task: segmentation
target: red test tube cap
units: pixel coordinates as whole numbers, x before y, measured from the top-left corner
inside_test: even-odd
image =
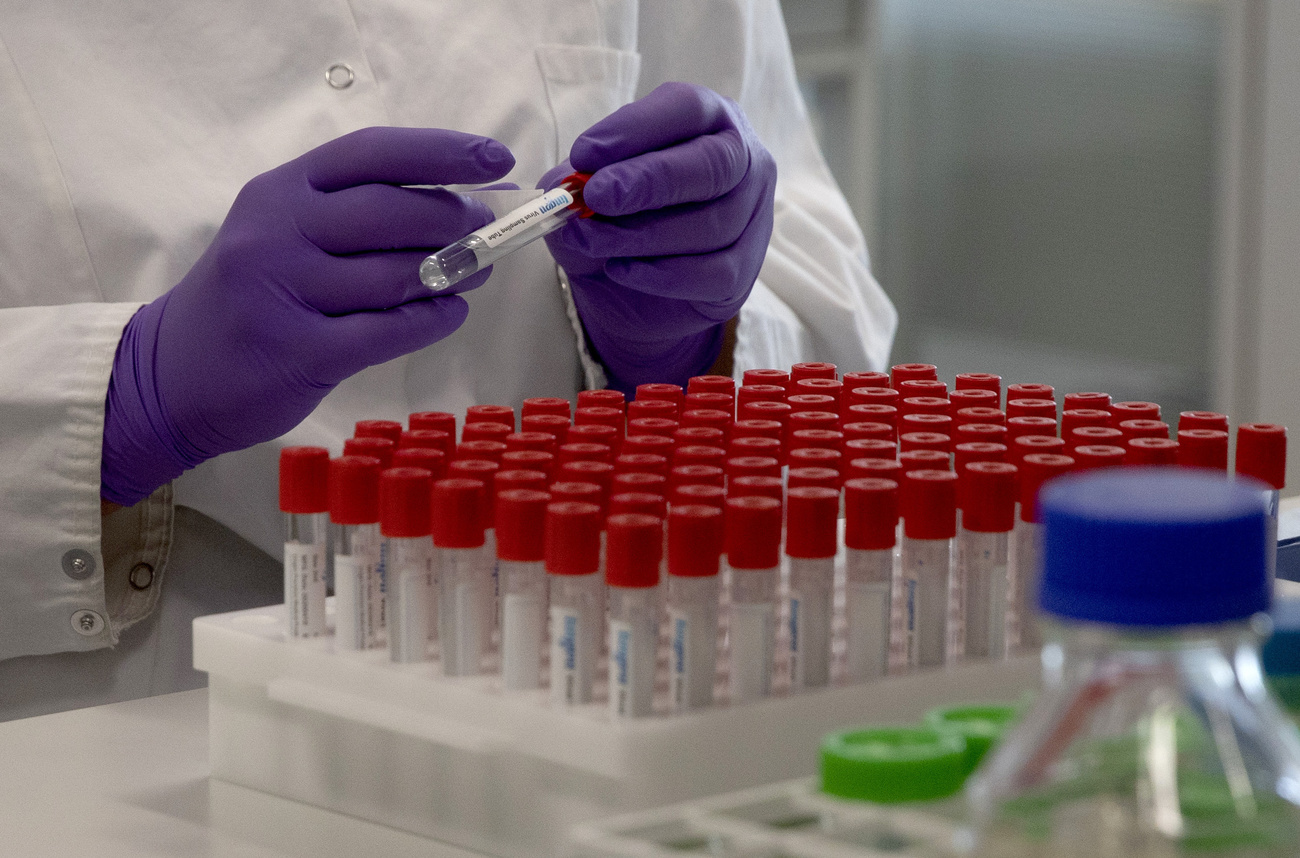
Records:
[[[994,462],[972,462],[962,474],[962,527],[967,530],[988,533],[1009,532],[1014,526],[1018,468],[1014,464]]]
[[[746,404],[757,401],[765,401],[784,402],[786,393],[785,388],[777,385],[749,385],[738,388],[736,392],[736,405],[738,413]]]
[[[508,426],[512,433],[515,429],[515,415],[514,410],[511,406],[488,404],[469,406],[466,410],[465,425],[481,422],[497,423]]]
[[[1008,449],[1006,445],[995,442],[982,442],[977,441],[960,443],[954,447],[954,469],[960,476],[968,465],[979,462],[1005,462],[1008,454]]]
[[[585,406],[577,409],[574,415],[575,428],[579,426],[597,425],[611,427],[619,436],[625,432],[626,424],[625,412],[621,408],[606,406]]]
[[[947,395],[954,413],[962,409],[976,407],[993,409],[1000,412],[1000,397],[993,391],[980,388],[955,389]]]
[[[722,510],[728,493],[720,486],[699,484],[683,484],[675,487],[671,490],[670,509],[682,505],[703,505],[710,506]],[[778,490],[781,483],[778,478]]]
[[[736,385],[734,380],[731,376],[721,375],[705,375],[692,377],[688,381],[686,390],[687,394],[698,393],[721,393],[729,395],[734,395]]]
[[[498,462],[507,449],[505,442],[484,439],[462,441],[456,448],[456,460],[475,459]],[[480,425],[491,425],[496,426],[501,424],[477,424]]]
[[[1026,435],[1042,435],[1055,436],[1057,432],[1057,423],[1053,418],[1042,416],[1025,416],[1013,417],[1009,416],[1006,423],[1008,443],[1013,443],[1016,438]]]
[[[897,443],[891,440],[881,439],[854,439],[844,441],[844,454],[850,458],[860,458],[865,457],[895,459],[898,453]]]
[[[832,379],[837,379],[838,370],[835,364],[827,362],[800,362],[792,365],[790,372],[791,385],[801,380],[811,378]]]
[[[330,460],[328,475],[329,510],[331,522],[342,525],[372,524],[379,521],[378,485],[382,464],[378,458],[347,455]]]
[[[1019,493],[1020,520],[1030,523],[1038,522],[1037,499],[1042,486],[1051,479],[1074,470],[1075,460],[1070,456],[1047,453],[1026,454],[1020,465]]]
[[[783,501],[784,495],[784,485],[782,479],[778,477],[752,476],[741,476],[730,482],[725,493],[728,498],[757,496],[771,498],[779,503]],[[680,490],[674,490],[674,499],[680,494]],[[686,485],[679,488],[685,489]]]
[[[775,457],[759,456],[734,456],[726,460],[725,469],[729,480],[748,475],[780,476],[781,465]]]
[[[466,423],[462,430],[461,437],[462,442],[489,441],[503,443],[505,438],[513,433],[513,427],[494,421],[480,421],[473,423]]]
[[[1054,388],[1050,385],[1039,383],[1017,383],[1008,386],[1006,392],[1006,398],[1008,402],[1015,399],[1049,399],[1054,401],[1055,393]]]
[[[1066,454],[1066,441],[1054,435],[1023,435],[1015,439],[1010,446],[1011,460],[1015,463],[1019,463],[1026,455],[1035,454]]]
[[[901,482],[903,472],[901,463],[892,458],[856,458],[849,461],[847,468],[847,479],[873,478],[886,479]]]
[[[533,450],[545,452],[553,452],[558,447],[554,434],[542,432],[517,432],[505,436],[503,440],[505,447],[505,452],[513,452],[523,450]]]
[[[1006,415],[997,408],[981,406],[971,406],[957,409],[953,416],[954,424],[960,425],[971,424],[987,424],[1005,426]]]
[[[1020,417],[1039,417],[1050,418],[1055,422],[1057,414],[1056,403],[1051,399],[1019,398],[1021,399],[1009,399],[1006,406],[1006,415],[1008,419]]]
[[[536,414],[524,416],[521,420],[521,431],[528,434],[536,433],[549,434],[555,439],[554,444],[558,445],[566,442],[570,423],[569,419],[557,414]]]
[[[699,425],[688,425],[684,423],[671,434],[674,441],[678,446],[700,445],[705,446],[724,446],[726,442],[726,434],[723,429],[717,426]]]
[[[1127,451],[1126,447],[1109,444],[1093,444],[1074,447],[1070,454],[1076,461],[1076,470],[1089,470],[1098,468],[1119,466],[1124,464],[1127,456]]]
[[[899,485],[896,480],[887,478],[856,478],[846,481],[844,486],[845,500],[845,547],[857,550],[887,550],[895,546],[899,511]]]
[[[952,433],[954,444],[978,442],[1005,443],[1008,434],[1005,425],[986,423],[966,423],[955,427]]]
[[[1229,431],[1229,419],[1226,414],[1210,411],[1193,411],[1180,412],[1177,430],[1190,429],[1211,429],[1225,431]]]
[[[680,424],[677,420],[664,417],[635,417],[628,420],[627,433],[627,438],[624,443],[629,439],[642,436],[660,436],[671,440],[673,433],[678,429]]]
[[[561,416],[568,420],[571,416],[572,406],[568,399],[556,397],[531,397],[523,399],[521,407],[521,418],[541,414],[545,414]]]
[[[677,420],[679,408],[676,402],[666,399],[638,399],[627,403],[626,416],[629,423],[635,419],[652,417],[664,419]]]
[[[769,385],[780,386],[783,390],[789,385],[790,375],[788,371],[771,368],[745,370],[742,376],[742,386],[763,385]]]
[[[667,525],[668,557],[668,573],[680,577],[710,577],[718,574],[724,538],[724,519],[721,507],[711,504],[684,504],[673,507],[668,516]]]
[[[577,396],[577,408],[590,406],[617,407],[626,413],[626,398],[622,391],[611,389],[581,390]]]
[[[669,465],[667,456],[653,453],[631,453],[625,452],[614,459],[615,475],[635,473],[642,473],[655,474],[666,477],[668,472]]]
[[[635,400],[654,400],[671,402],[675,407],[679,407],[684,398],[684,391],[682,387],[676,384],[657,382],[639,384],[635,390]]]
[[[950,468],[950,456],[946,453],[934,450],[923,449],[909,451],[900,453],[898,458],[905,472],[912,470],[945,470]]]
[[[1157,419],[1143,419],[1139,418],[1120,421],[1117,427],[1126,441],[1140,437],[1169,439],[1169,425]]]
[[[526,450],[508,451],[501,456],[501,467],[509,469],[516,469],[537,470],[545,472],[549,477],[553,472],[555,465],[555,455],[550,452]]]
[[[850,440],[864,438],[872,438],[892,441],[896,434],[896,430],[891,424],[882,422],[854,422],[842,424],[841,430],[845,440]]]
[[[455,444],[454,437],[442,430],[428,429],[412,429],[403,432],[397,446],[399,450],[413,447],[437,449],[450,456],[455,452]]]
[[[847,372],[841,376],[845,392],[865,387],[885,388],[889,387],[890,379],[888,373],[870,371]]]
[[[729,565],[735,569],[772,569],[778,567],[782,525],[782,503],[776,499],[760,496],[728,497],[725,512],[725,544]]]
[[[1150,420],[1159,420],[1161,416],[1161,409],[1158,403],[1144,401],[1122,401],[1113,403],[1108,407],[1116,424],[1129,420],[1139,419]]]
[[[904,473],[901,489],[900,502],[906,536],[915,539],[949,539],[956,535],[956,496],[957,476],[954,472],[946,470],[911,470]]]
[[[663,496],[658,494],[632,491],[622,492],[615,491],[610,497],[609,506],[609,515],[632,513],[648,515],[661,519],[667,515],[667,502]]]
[[[397,538],[428,537],[431,532],[431,503],[433,478],[429,471],[416,468],[389,468],[380,474],[379,495],[381,532],[384,536]]]
[[[920,450],[933,450],[946,453],[951,451],[952,444],[950,435],[936,432],[907,432],[900,435],[899,440],[900,450],[904,453]]]
[[[679,485],[694,484],[714,485],[721,487],[725,485],[725,470],[721,466],[705,464],[687,464],[683,465],[675,465],[670,469],[668,477],[670,487],[674,488]]]
[[[841,482],[839,470],[833,468],[811,467],[794,467],[789,469],[787,473],[787,484],[790,489],[802,487],[820,487],[837,490]]]
[[[553,500],[546,508],[544,547],[544,559],[547,573],[557,575],[586,575],[598,572],[601,540],[601,507],[592,503]]]
[[[325,447],[307,446],[284,447],[280,452],[279,463],[279,504],[281,511],[294,514],[313,514],[329,511],[328,481],[330,464],[329,452]]]
[[[1227,431],[1204,429],[1180,429],[1177,434],[1178,447],[1178,464],[1187,467],[1203,468],[1227,472],[1228,466],[1228,447],[1229,437]]]
[[[544,471],[524,469],[497,470],[491,477],[491,484],[495,495],[499,497],[502,492],[515,489],[529,489],[541,491],[545,491],[549,483],[547,476]]]
[[[578,480],[563,480],[552,483],[549,489],[553,501],[560,502],[576,502],[589,503],[603,509],[605,504],[605,494],[600,485],[593,482]]]
[[[1105,426],[1078,426],[1070,430],[1066,439],[1067,447],[1074,447],[1092,445],[1109,445],[1122,446],[1125,437],[1122,430]]]
[[[440,450],[429,448],[413,447],[397,450],[392,455],[387,467],[410,467],[421,468],[429,471],[435,480],[443,478],[446,474],[448,464],[446,455]]]
[[[827,558],[835,556],[837,547],[837,525],[841,494],[836,489],[817,487],[796,487],[789,490],[786,497],[786,555],[798,558]]]
[[[606,581],[610,586],[641,589],[656,586],[659,581],[659,570],[664,540],[662,519],[653,516],[636,513],[620,513],[609,517],[606,526]]]
[[[1128,439],[1125,445],[1127,451],[1123,464],[1131,466],[1171,466],[1177,464],[1179,443],[1167,437],[1135,437]]]
[[[538,562],[544,560],[544,549],[546,508],[551,499],[549,492],[520,488],[515,488],[499,492],[496,499],[495,515],[496,519],[496,550],[498,559],[517,562]]]
[[[480,480],[461,478],[445,478],[434,483],[432,493],[432,532],[434,544],[440,548],[467,549],[484,545],[487,508],[486,484]]]
[[[1286,428],[1280,424],[1251,423],[1238,425],[1235,467],[1236,474],[1260,480],[1277,491],[1285,487],[1286,454],[1287,446]]]
[[[664,474],[643,472],[630,472],[620,473],[616,471],[613,476],[611,487],[611,493],[634,492],[655,494],[662,498],[666,496],[667,488],[667,479]]]
[[[456,434],[456,417],[449,412],[437,411],[412,412],[408,417],[408,430],[430,430],[446,432],[449,438],[454,438]]]
[[[980,372],[960,373],[955,376],[955,391],[970,390],[985,390],[995,393],[999,398],[1001,394],[1002,377],[996,374]]]
[[[387,467],[391,465],[397,447],[395,442],[386,438],[376,437],[357,437],[344,440],[343,449],[343,456],[364,456],[379,459],[383,467]]]
[[[385,438],[397,443],[404,428],[400,422],[391,420],[375,419],[357,421],[354,428],[354,437],[358,438],[369,437]]]
[[[922,363],[905,363],[891,366],[891,386],[897,389],[900,382],[908,380],[937,380],[937,368],[934,364]]]
[[[1109,410],[1112,399],[1110,394],[1102,392],[1075,392],[1065,394],[1063,398],[1063,410],[1081,409],[1092,410]]]

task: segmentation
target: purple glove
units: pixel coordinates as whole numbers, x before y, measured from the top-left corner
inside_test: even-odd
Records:
[[[584,188],[585,203],[602,217],[575,220],[546,237],[552,254],[567,273],[584,327],[610,378],[610,386],[631,394],[637,384],[652,381],[683,382],[708,370],[719,355],[725,323],[738,313],[760,271],[772,229],[776,165],[735,103],[704,87],[670,82],[603,119],[577,138],[569,153],[572,169],[594,174]],[[571,168],[563,164],[545,174],[539,186],[552,188]]]
[[[301,422],[336,384],[362,369],[423,348],[454,332],[467,317],[467,302],[453,294],[432,297],[417,277],[423,256],[486,224],[493,217],[486,206],[446,190],[400,186],[487,182],[503,177],[515,163],[506,146],[487,138],[435,129],[370,128],[340,137],[252,180],[241,190],[211,245],[179,284],[140,311],[127,324],[115,358],[107,397],[101,478],[103,499],[129,506],[205,459],[275,438]],[[489,274],[483,271],[457,285],[457,292],[480,286]]]

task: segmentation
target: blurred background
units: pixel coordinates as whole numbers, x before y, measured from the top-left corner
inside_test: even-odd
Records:
[[[1293,333],[1300,322],[1300,190],[1300,48],[1300,3],[1295,0],[782,0],[800,80],[827,159],[867,234],[874,272],[901,312],[893,362],[935,362],[947,380],[962,371],[998,372],[1007,381],[1047,382],[1065,391],[1105,390],[1117,399],[1156,400],[1172,424],[1182,409],[1226,410],[1236,423],[1262,419],[1300,427],[1300,351]]]

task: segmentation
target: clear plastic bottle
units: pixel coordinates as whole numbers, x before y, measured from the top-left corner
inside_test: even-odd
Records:
[[[1227,481],[1223,475],[1175,468],[1128,468],[1064,477],[1047,486],[1040,497],[1043,531],[1043,566],[1039,602],[1049,621],[1042,657],[1044,686],[1027,715],[1008,733],[967,785],[971,821],[957,841],[962,850],[984,856],[1123,858],[1135,856],[1300,856],[1300,739],[1263,683],[1258,650],[1259,613],[1268,609],[1266,514],[1258,489]]]

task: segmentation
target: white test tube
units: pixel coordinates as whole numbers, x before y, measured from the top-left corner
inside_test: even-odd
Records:
[[[720,576],[719,570],[723,539],[723,515],[721,509],[713,506],[676,504],[668,515],[668,599],[670,703],[673,711],[680,712],[711,706],[713,702],[717,663]]]
[[[281,450],[279,465],[279,506],[284,515],[284,584],[287,634],[289,638],[317,637],[326,633],[325,597],[331,559],[328,507],[329,452],[323,447],[289,447]]]
[[[945,663],[948,643],[948,601],[950,585],[952,540],[956,533],[956,473],[944,470],[914,470],[905,472],[901,491],[904,531],[901,554],[901,575],[905,609],[904,638],[907,668],[940,666]]]
[[[550,666],[550,700],[560,704],[590,703],[596,664],[600,650],[600,635],[606,610],[605,587],[599,571],[601,548],[601,508],[595,504],[571,501],[550,503],[546,508],[545,562],[549,586]]]
[[[727,498],[725,513],[725,544],[731,576],[731,595],[728,638],[730,700],[734,704],[761,699],[770,695],[775,642],[777,586],[779,581],[780,547],[782,531],[782,503],[774,498],[754,495]]]
[[[532,690],[540,687],[547,607],[547,579],[544,560],[545,516],[550,493],[531,489],[508,489],[500,492],[496,499],[497,551],[502,610],[501,629],[501,665],[503,685],[507,690]]]
[[[659,572],[664,538],[662,519],[639,513],[620,513],[609,517],[606,524],[606,580],[609,598],[608,653],[610,714],[614,717],[643,717],[653,713],[654,686],[660,621]]]
[[[881,478],[858,478],[845,481],[846,557],[845,618],[846,622],[846,681],[853,683],[884,677],[888,671],[889,653],[891,590],[895,560],[894,548],[897,538],[899,487],[897,481]]]
[[[831,635],[834,588],[834,559],[837,552],[837,524],[840,501],[839,489],[806,486],[791,488],[787,491],[785,551],[789,565],[789,625],[791,686],[793,691],[826,686],[830,683]]]
[[[492,578],[493,560],[486,552],[484,529],[486,487],[482,481],[464,478],[446,478],[433,483],[432,522],[433,540],[439,555],[438,637],[440,642],[443,673],[447,676],[473,676],[482,673],[484,658],[489,649],[491,632],[495,616]]]
[[[966,466],[960,478],[962,482],[962,520],[957,543],[957,563],[965,582],[964,637],[958,650],[956,641],[949,654],[974,658],[1001,659],[1005,657],[1006,619],[1009,607],[1008,535],[1014,526],[1018,468],[1013,464],[992,462],[972,462]]]
[[[1037,597],[1040,569],[1041,545],[1036,504],[1039,491],[1047,481],[1074,468],[1074,457],[1056,454],[1038,453],[1022,456],[1019,474],[1019,511],[1010,542],[1008,562],[1011,595],[1006,638],[1008,651],[1038,651],[1043,645]]]
[[[379,523],[379,478],[383,464],[377,458],[362,456],[345,456],[331,459],[329,477],[330,517],[335,527],[333,543],[335,594],[335,648],[342,650],[366,650],[382,645],[384,617],[382,567],[383,540]]]
[[[391,468],[382,472],[380,478],[380,507],[381,529],[386,541],[386,559],[388,619],[388,641],[391,660],[396,663],[411,663],[427,661],[436,603],[436,551],[431,538],[431,500],[433,473],[421,468]]]

